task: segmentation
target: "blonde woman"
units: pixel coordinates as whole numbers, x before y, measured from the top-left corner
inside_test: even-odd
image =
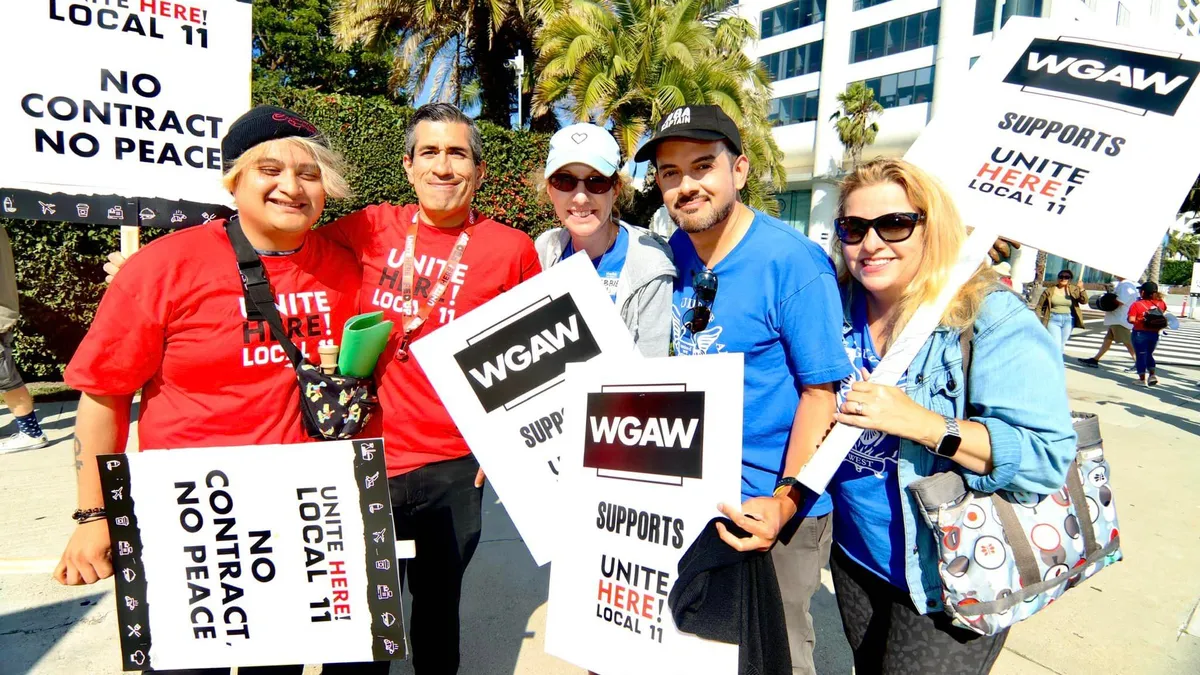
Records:
[[[920,518],[906,487],[918,478],[949,470],[959,471],[972,489],[988,492],[1004,489],[1049,494],[1061,486],[1076,447],[1059,349],[1033,313],[985,267],[962,288],[896,388],[871,383],[869,376],[918,307],[939,294],[967,234],[947,193],[919,168],[900,160],[884,159],[863,164],[842,183],[833,252],[844,297],[846,349],[863,377],[844,384],[837,421],[866,430],[829,486],[834,503],[834,544],[831,565],[841,615],[858,673],[987,673],[1007,635],[984,637],[953,627],[943,609],[935,539]],[[973,328],[969,384],[964,376],[959,333]]]
[[[667,356],[671,337],[671,307],[675,270],[669,247],[660,239],[646,230],[620,221],[613,206],[624,184],[619,170],[620,152],[616,141],[608,131],[594,124],[578,123],[560,130],[551,139],[547,162],[539,189],[552,203],[561,226],[543,233],[535,243],[542,267],[547,269],[579,251],[586,251],[621,314],[641,353],[646,356]]]
[[[141,388],[138,443],[142,449],[294,443],[309,441],[301,421],[295,373],[264,322],[246,319],[242,282],[224,221],[219,220],[161,237],[125,263],[105,294],[88,333],[65,370],[66,383],[82,392],[75,430],[75,454],[78,488],[77,524],[53,576],[65,585],[91,584],[113,573],[96,455],[125,451],[133,394]],[[309,234],[329,198],[348,194],[338,156],[315,139],[317,129],[294,113],[270,106],[258,106],[233,123],[221,144],[225,163],[224,183],[235,199],[237,225],[261,256],[275,294],[289,300],[280,311],[302,327],[291,339],[314,363],[327,327],[340,327],[357,312],[361,272],[352,254]],[[300,673],[302,666],[238,669],[243,673]]]

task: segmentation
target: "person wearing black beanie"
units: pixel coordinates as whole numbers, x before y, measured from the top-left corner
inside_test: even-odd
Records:
[[[294,301],[287,320],[298,326],[320,326],[292,334],[292,342],[314,364],[327,327],[339,327],[358,312],[360,269],[350,252],[310,233],[329,198],[347,194],[337,155],[317,140],[317,129],[294,112],[271,106],[258,106],[235,121],[221,144],[226,168],[223,178],[237,208],[237,215],[177,231],[153,241],[123,264],[100,303],[91,327],[67,367],[64,380],[81,394],[76,418],[75,445],[78,491],[77,524],[53,576],[64,585],[92,584],[114,574],[96,457],[125,450],[134,393],[142,390],[137,445],[143,448],[186,448],[300,443],[310,441],[301,420],[298,381],[282,347],[262,319],[247,317],[242,279],[229,232],[240,229],[259,255],[275,296],[307,299],[299,311]],[[239,673],[281,675],[302,672],[300,666],[239,667]],[[205,670],[206,675],[230,672],[226,669]]]

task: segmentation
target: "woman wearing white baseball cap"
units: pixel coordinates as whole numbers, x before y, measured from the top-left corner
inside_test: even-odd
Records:
[[[539,189],[550,198],[561,226],[541,234],[535,244],[543,268],[547,269],[579,251],[586,251],[619,310],[641,353],[646,356],[667,356],[671,336],[670,323],[673,283],[676,273],[669,247],[660,239],[646,230],[620,221],[613,203],[627,180],[620,172],[620,149],[607,129],[588,123],[578,123],[562,129],[551,138],[547,162]]]

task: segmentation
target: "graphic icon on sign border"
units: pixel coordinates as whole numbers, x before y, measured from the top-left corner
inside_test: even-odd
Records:
[[[124,215],[123,208],[118,205],[112,207],[108,209],[107,214],[107,218],[111,220],[124,220]]]
[[[683,486],[685,478],[702,479],[705,411],[705,391],[688,391],[686,384],[666,385],[604,385],[599,392],[589,392],[587,398],[585,440],[583,463],[585,467],[595,469],[599,477]]]

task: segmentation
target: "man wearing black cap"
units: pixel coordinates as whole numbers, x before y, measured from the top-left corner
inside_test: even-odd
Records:
[[[222,219],[160,237],[126,262],[105,293],[89,331],[66,368],[65,381],[81,393],[74,432],[78,495],[77,525],[52,576],[66,585],[90,584],[114,574],[96,456],[125,451],[133,396],[140,389],[138,444],[142,449],[185,448],[303,443],[310,440],[302,424],[297,379],[285,353],[263,320],[248,319],[238,262]],[[340,326],[358,312],[360,273],[355,259],[343,249],[310,234],[328,198],[347,194],[337,155],[314,139],[317,129],[292,112],[263,105],[234,122],[221,144],[225,162],[224,182],[239,212],[229,226],[239,227],[259,255],[288,324],[299,326],[290,339],[314,364],[328,326]],[[239,668],[242,673],[301,672],[302,666],[270,670]]]
[[[793,477],[816,449],[833,420],[836,403],[834,385],[853,371],[842,344],[842,312],[832,261],[815,243],[782,222],[739,203],[738,194],[751,171],[736,124],[718,106],[684,106],[665,115],[653,137],[636,154],[637,161],[652,161],[666,207],[679,230],[669,239],[678,270],[673,307],[673,349],[678,355],[738,352],[745,354],[742,491],[743,505],[722,505],[722,511],[752,536],[740,539],[718,524],[722,540],[741,551],[771,549],[783,596],[794,673],[815,673],[812,661],[813,632],[808,607],[830,547],[829,497],[804,494]]]

